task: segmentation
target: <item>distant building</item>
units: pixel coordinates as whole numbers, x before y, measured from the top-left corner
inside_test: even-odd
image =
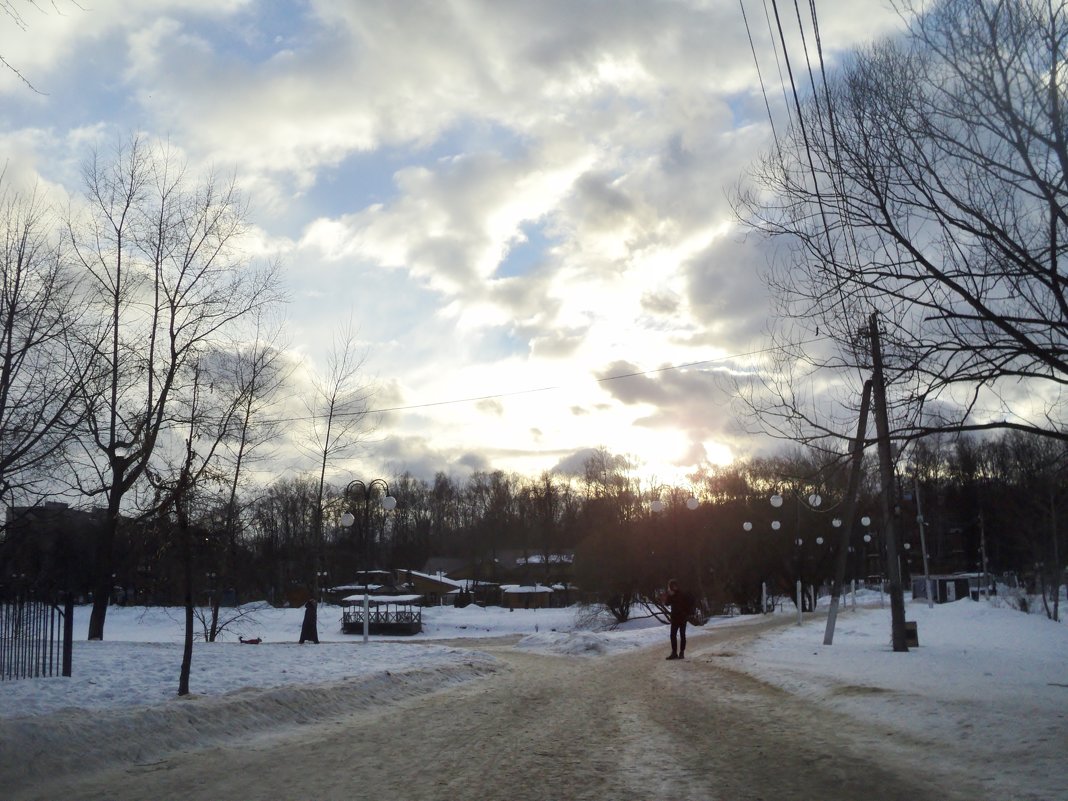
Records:
[[[422,597],[424,606],[432,606],[448,604],[453,605],[456,597],[463,591],[464,587],[462,582],[448,578],[441,574],[433,575],[413,570],[398,571],[398,578],[403,580],[404,585],[409,591]]]
[[[992,595],[996,593],[995,583],[991,574],[987,573],[961,572],[962,573],[930,575],[933,600],[937,603],[946,603],[968,598],[979,600],[980,595]],[[912,579],[912,595],[914,599],[927,598],[927,585],[924,575],[914,575]]]
[[[537,584],[531,585],[505,585],[501,586],[502,604],[508,609],[529,609],[546,608],[552,606],[552,599],[553,591],[551,587]]]

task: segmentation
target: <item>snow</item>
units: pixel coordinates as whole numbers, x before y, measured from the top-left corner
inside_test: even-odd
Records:
[[[115,725],[134,738],[150,733],[159,748],[162,736],[174,745],[209,742],[222,725],[229,731],[298,722],[343,700],[351,706],[365,695],[379,700],[458,681],[474,680],[496,669],[493,653],[475,649],[488,644],[586,658],[666,643],[666,628],[646,618],[608,631],[591,627],[589,614],[579,608],[523,610],[438,607],[423,609],[424,633],[409,638],[372,638],[370,644],[340,631],[340,606],[319,606],[320,645],[297,645],[304,609],[261,608],[215,643],[195,643],[190,691],[202,701],[190,713],[176,697],[183,635],[180,610],[112,607],[109,611],[104,642],[74,642],[74,677],[0,681],[0,751],[7,737],[30,738],[37,749],[75,737],[89,725]],[[1011,609],[997,601],[961,601],[929,608],[923,600],[908,602],[907,618],[917,622],[920,647],[898,654],[890,647],[890,611],[875,594],[862,597],[860,608],[840,610],[833,646],[822,645],[826,616],[807,616],[801,626],[791,623],[797,613],[780,612],[783,624],[741,645],[704,639],[700,629],[691,632],[688,659],[716,659],[837,712],[905,732],[918,725],[945,738],[996,738],[1025,749],[1039,728],[1063,740],[1068,729],[1068,626]],[[754,618],[713,618],[705,629],[751,624]],[[76,609],[75,632],[86,631],[89,608]],[[261,645],[239,644],[238,635],[262,638]]]

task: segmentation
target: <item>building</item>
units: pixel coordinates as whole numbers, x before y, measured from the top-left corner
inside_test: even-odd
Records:
[[[552,599],[553,591],[551,587],[539,584],[531,585],[501,585],[502,605],[510,609],[528,609],[547,608],[552,606]]]

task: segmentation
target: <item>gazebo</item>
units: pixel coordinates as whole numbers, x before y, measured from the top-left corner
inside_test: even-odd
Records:
[[[362,634],[364,629],[364,602],[366,597],[368,605],[368,633],[379,635],[413,635],[421,632],[421,595],[371,595],[357,594],[342,598],[342,631],[348,634]]]

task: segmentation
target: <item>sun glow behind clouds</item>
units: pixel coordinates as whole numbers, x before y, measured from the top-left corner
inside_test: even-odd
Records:
[[[364,458],[380,470],[407,468],[402,457],[387,465],[381,439],[404,441],[395,453],[438,466],[470,465],[478,453],[492,466],[535,473],[582,449],[602,446],[640,461],[642,475],[678,476],[704,459],[725,462],[742,441],[728,433],[723,397],[711,402],[708,376],[655,373],[665,367],[749,350],[766,313],[765,289],[757,271],[764,255],[732,244],[726,189],[768,142],[757,82],[738,9],[699,0],[600,4],[532,3],[258,3],[247,0],[103,0],[88,11],[60,2],[63,14],[44,12],[4,50],[40,79],[47,96],[30,93],[11,74],[0,71],[9,148],[14,172],[54,172],[89,155],[77,132],[87,130],[103,152],[130,129],[167,140],[192,163],[234,172],[249,198],[258,254],[283,258],[292,288],[293,350],[322,365],[335,330],[353,317],[369,347],[368,373],[396,390],[391,407],[503,393],[500,403],[446,405],[392,414]],[[821,14],[828,48],[845,48],[870,35],[883,0],[857,0]],[[652,371],[625,392],[594,381],[612,364]],[[42,179],[76,193],[77,169]],[[548,385],[561,389],[519,397],[507,394]]]

